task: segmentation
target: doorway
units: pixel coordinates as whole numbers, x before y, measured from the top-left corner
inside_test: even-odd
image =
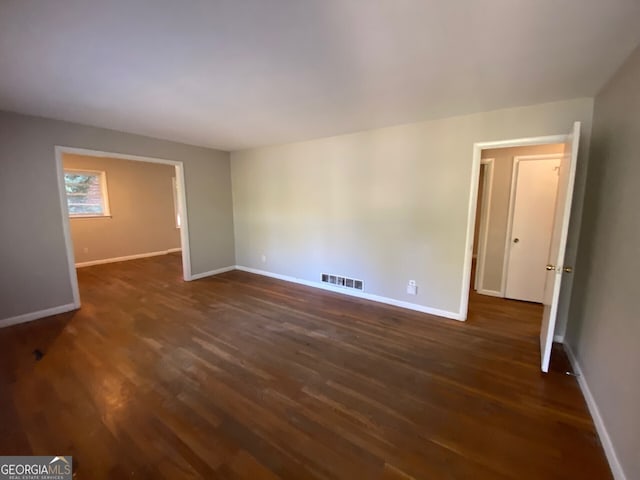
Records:
[[[491,222],[490,212],[491,212],[493,192],[494,158],[482,158],[480,168],[477,199],[477,211],[474,229],[474,238],[475,238],[473,254],[473,268],[474,290],[479,291],[483,290],[480,279],[484,277],[486,254],[487,256],[487,245],[489,241],[489,226]]]
[[[546,248],[546,265],[538,259],[535,263],[536,274],[542,272],[544,276],[544,284],[541,307],[542,311],[540,330],[541,368],[544,373],[548,371],[560,295],[560,287],[563,273],[571,273],[571,268],[564,265],[564,260],[575,177],[580,131],[580,122],[575,122],[572,129],[566,135],[558,135],[492,142],[474,143],[471,188],[467,233],[466,254],[461,303],[461,312],[466,319],[468,315],[472,271],[475,267],[473,260],[475,237],[475,220],[477,216],[486,217],[477,207],[481,206],[480,210],[484,209],[482,199],[478,199],[479,183],[483,153],[491,151],[495,170],[495,156],[506,151],[510,148],[539,146],[562,145],[559,164],[551,166],[558,176],[556,186],[545,190],[556,190],[556,198],[545,202],[553,206],[553,214],[550,220],[545,219],[546,224],[551,224],[549,247],[540,249],[543,254]],[[510,235],[504,237],[503,259],[507,251],[512,251],[511,245],[520,243],[519,237],[513,237],[513,214],[518,196],[517,189],[510,188],[510,201],[507,215],[510,220],[509,231]],[[494,289],[490,295],[505,297],[507,273],[500,280],[501,289]],[[487,276],[487,263],[485,258],[483,277],[473,282],[479,292]],[[511,174],[512,179],[518,179],[519,171],[526,171],[513,157],[517,167]],[[513,258],[508,258],[503,263],[503,273],[508,264]],[[492,204],[490,217],[495,216],[496,206]],[[534,195],[538,189],[529,187],[529,195]],[[526,263],[527,258],[526,253],[520,261]],[[527,208],[535,210],[535,204]],[[494,170],[494,192],[496,175]],[[522,188],[526,195],[527,188]],[[482,231],[482,224],[477,231]],[[486,228],[491,229],[490,223]]]
[[[479,178],[474,249],[475,266],[474,289],[480,294],[541,303],[545,279],[544,270],[535,274],[535,282],[531,283],[531,273],[525,270],[541,261],[546,263],[549,246],[555,196],[557,188],[557,163],[564,152],[564,144],[554,144],[485,149],[481,150],[481,168]]]
[[[114,161],[123,160],[133,162],[134,167],[141,162],[145,162],[151,166],[166,166],[175,179],[175,189],[172,194],[173,182],[169,176],[166,193],[172,209],[175,203],[175,222],[174,227],[178,229],[179,243],[182,259],[183,277],[185,281],[191,280],[188,220],[183,162],[177,161],[68,147],[56,146],[55,153],[60,199],[63,215],[63,230],[66,248],[70,279],[75,307],[80,308],[81,302],[76,268],[93,264],[151,256],[149,253],[136,255],[117,256],[103,260],[76,263],[71,223],[71,216],[83,217],[82,212],[87,217],[101,216],[108,223],[112,216],[109,206],[109,179],[104,169],[85,168],[81,169],[65,167],[65,157],[85,157],[89,159]],[[73,193],[76,189],[69,183],[77,182],[85,188],[78,190],[86,194],[77,202],[68,200],[67,190]],[[151,254],[168,253],[176,247],[165,252],[151,252]],[[131,197],[123,202],[135,202]]]

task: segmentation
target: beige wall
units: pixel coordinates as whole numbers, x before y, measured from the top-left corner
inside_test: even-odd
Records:
[[[579,255],[575,270],[575,287],[571,305],[567,342],[574,352],[600,413],[627,479],[640,479],[640,385],[638,374],[640,363],[640,326],[638,300],[640,296],[638,281],[640,270],[640,210],[638,206],[640,167],[640,48],[638,48],[595,101],[594,127]]]
[[[2,265],[0,272],[0,320],[72,303],[73,299],[63,233],[62,206],[59,196],[54,147],[58,145],[102,151],[183,161],[186,185],[192,273],[196,274],[235,264],[230,178],[229,153],[136,135],[64,122],[4,112],[0,112],[0,219],[3,225],[0,241]]]
[[[484,289],[497,292],[501,292],[504,262],[505,244],[507,233],[508,216],[513,167],[513,160],[515,156],[554,154],[562,154],[564,150],[564,144],[548,145],[483,150],[482,159],[494,158],[494,170],[491,201],[491,210],[488,228],[484,274],[480,284]]]
[[[75,261],[79,263],[180,248],[180,230],[176,228],[173,195],[173,179],[176,175],[174,166],[102,157],[94,157],[65,154],[63,158],[64,168],[97,170],[106,172],[108,195],[111,217],[70,218],[70,223],[74,247]]]
[[[320,272],[336,273],[363,279],[369,293],[457,314],[460,308],[463,275],[473,148],[475,142],[569,133],[575,120],[583,121],[584,131],[580,164],[585,162],[592,112],[592,99],[579,99],[569,101],[496,111],[387,128],[298,143],[241,151],[231,153],[237,264],[310,281],[319,281]],[[406,295],[406,283],[411,279],[418,281],[418,296]]]

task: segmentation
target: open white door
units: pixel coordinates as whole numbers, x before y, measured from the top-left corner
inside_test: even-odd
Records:
[[[551,241],[547,267],[547,276],[545,285],[543,322],[540,335],[541,357],[541,368],[543,372],[548,372],[555,329],[562,276],[565,271],[564,261],[575,178],[580,130],[580,122],[574,122],[573,131],[565,145],[565,155],[562,159],[559,172],[558,188]]]

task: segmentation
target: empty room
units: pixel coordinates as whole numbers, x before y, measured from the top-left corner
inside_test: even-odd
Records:
[[[2,267],[0,271],[0,479],[218,478],[223,479],[640,479],[640,413],[638,289],[640,230],[637,193],[640,171],[640,3],[636,1],[531,0],[395,1],[335,0],[57,1],[7,0],[0,3],[0,202]]]

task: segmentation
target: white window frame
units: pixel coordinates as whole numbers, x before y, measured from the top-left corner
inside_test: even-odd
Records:
[[[67,211],[70,219],[79,218],[98,218],[111,217],[107,183],[106,175],[106,171],[100,170],[64,168],[64,174],[68,173],[79,174],[85,174],[95,176],[99,176],[101,197],[102,213],[100,214],[79,214],[70,212],[68,206],[68,193],[66,193],[66,179],[65,182],[65,198],[67,202]]]

